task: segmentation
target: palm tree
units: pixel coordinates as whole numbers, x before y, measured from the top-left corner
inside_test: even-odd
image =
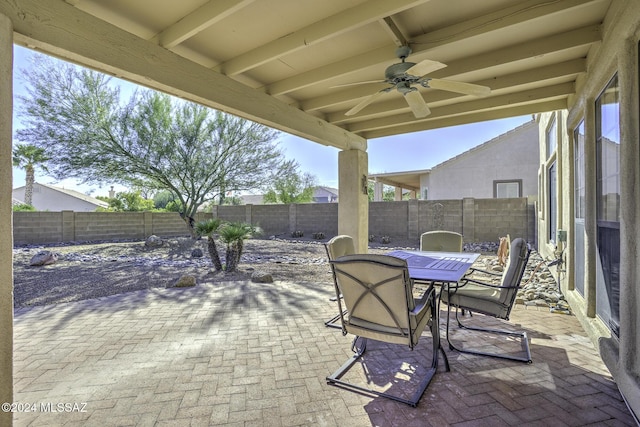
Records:
[[[226,257],[225,268],[226,272],[231,272],[236,271],[238,265],[243,251],[244,240],[258,234],[261,230],[256,226],[245,223],[236,222],[234,223],[229,223],[222,227],[219,232],[221,240],[226,244]]]
[[[223,222],[220,218],[213,218],[209,220],[197,223],[196,226],[196,233],[201,236],[207,236],[208,242],[208,251],[213,264],[216,271],[222,270],[222,265],[216,245],[214,238],[214,234],[219,230]]]
[[[13,150],[13,166],[25,169],[26,173],[26,178],[24,203],[28,205],[32,205],[33,188],[35,181],[35,167],[37,166],[46,171],[48,170],[44,164],[49,160],[49,157],[45,155],[45,150],[34,145],[22,144],[18,144]]]

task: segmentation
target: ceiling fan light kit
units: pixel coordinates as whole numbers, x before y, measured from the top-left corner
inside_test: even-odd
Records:
[[[407,62],[406,58],[412,53],[410,46],[400,46],[396,51],[396,56],[402,61],[386,67],[384,80],[368,82],[358,82],[353,84],[386,83],[392,86],[381,90],[366,98],[344,114],[348,116],[355,115],[382,95],[395,89],[403,95],[416,118],[423,118],[430,114],[430,110],[415,85],[424,87],[476,96],[486,96],[491,92],[489,87],[443,79],[434,79],[426,76],[430,73],[443,68],[445,64],[427,59],[417,63]]]

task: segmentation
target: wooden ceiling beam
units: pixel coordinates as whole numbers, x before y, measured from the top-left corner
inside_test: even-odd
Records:
[[[410,123],[394,127],[364,132],[360,134],[369,140],[372,139],[429,130],[462,125],[470,123],[502,119],[565,109],[567,108],[567,98],[559,98],[561,99],[545,100],[531,104],[512,106],[506,106],[502,108],[495,109],[439,118],[430,120]]]
[[[170,49],[195,35],[255,1],[256,0],[212,0],[182,18],[177,22],[156,35],[151,40],[163,47]]]
[[[489,79],[472,82],[476,84],[490,87],[494,92],[524,85],[535,84],[539,86],[546,86],[545,81],[573,76],[586,72],[586,58],[580,58],[559,63]],[[370,105],[357,114],[350,116],[344,116],[348,109],[326,115],[326,119],[332,123],[340,125],[353,120],[357,121],[370,116],[379,116],[400,109],[406,110],[407,104],[404,99],[395,96],[395,99]],[[465,95],[439,90],[427,90],[422,92],[428,104],[459,98]]]
[[[242,73],[310,45],[317,43],[388,16],[416,6],[429,0],[397,0],[392,2],[387,0],[371,0],[316,22],[290,34],[257,47],[215,67],[214,70],[229,76],[233,76]]]
[[[409,43],[407,38],[398,27],[394,21],[392,17],[388,16],[381,19],[379,21],[384,30],[387,32],[393,41],[398,47],[403,46],[408,46]]]
[[[366,140],[354,134],[270,96],[188,60],[168,50],[84,12],[60,0],[21,0],[17,2],[0,2],[0,13],[8,17],[14,25],[14,42],[105,73],[112,74],[138,84],[239,116],[312,141],[342,149],[354,149],[366,151]]]
[[[529,0],[487,15],[412,38],[410,42],[413,53],[412,59],[419,58],[425,59],[428,53],[435,48],[462,41],[484,33],[497,30],[525,22],[534,18],[541,18],[548,14],[557,13],[564,10],[576,7],[582,7],[592,1],[576,0],[558,1],[550,2],[546,0]],[[396,44],[390,44],[351,58],[311,70],[271,84],[265,87],[266,92],[273,95],[281,95],[352,73],[371,66],[381,65],[381,74],[384,70],[384,64],[393,62],[395,58],[393,54]]]
[[[446,78],[457,75],[498,66],[509,63],[528,59],[532,57],[541,56],[602,41],[601,25],[591,25],[584,27],[523,43],[518,43],[514,45],[491,52],[487,52],[449,63],[447,67],[429,75],[434,78]],[[352,88],[345,88],[332,94],[319,97],[305,101],[301,104],[301,108],[306,111],[312,111],[346,103],[345,107],[355,105],[360,99],[372,94],[371,87],[356,86]]]
[[[467,113],[471,111],[477,111],[499,108],[509,105],[513,106],[521,104],[544,100],[563,98],[565,99],[570,95],[575,93],[575,82],[568,82],[540,88],[464,102],[433,108],[430,115],[424,119],[416,119],[414,115],[410,112],[349,124],[348,129],[352,132],[359,134],[389,127],[396,127],[422,120],[431,120],[443,117],[458,115]]]

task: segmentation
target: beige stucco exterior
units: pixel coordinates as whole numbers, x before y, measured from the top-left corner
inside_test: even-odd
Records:
[[[538,249],[545,258],[554,259],[564,248],[563,261],[559,272],[552,269],[559,278],[562,290],[576,315],[600,351],[602,358],[613,375],[623,395],[636,415],[640,413],[640,293],[638,287],[640,275],[640,251],[638,237],[640,233],[640,181],[639,82],[640,2],[614,2],[605,22],[603,43],[597,52],[587,58],[589,72],[580,78],[577,95],[566,110],[543,114],[538,117],[540,134],[540,198],[538,206]],[[597,314],[596,303],[598,296],[596,272],[599,260],[597,244],[597,191],[596,174],[597,154],[595,149],[596,133],[596,100],[616,73],[619,81],[620,175],[620,337],[612,336],[608,326]],[[574,131],[584,119],[585,152],[584,156],[585,182],[584,237],[575,225],[574,214],[576,203],[574,192],[575,162],[575,148]],[[561,242],[550,241],[549,195],[548,168],[555,161],[557,166],[557,229],[567,230],[566,248]],[[546,151],[547,134],[555,118],[558,143],[554,152]],[[575,269],[581,269],[584,273],[583,283],[576,283]],[[582,249],[584,260],[576,255]]]
[[[500,182],[519,182],[521,186],[521,193],[510,197],[527,197],[537,195],[538,146],[532,142],[538,140],[538,129],[533,121],[520,126],[477,147],[436,166],[427,174],[421,177],[421,195],[427,194],[430,200],[474,198],[495,198],[495,183]]]
[[[527,197],[534,201],[538,193],[538,181],[537,176],[539,164],[538,125],[532,120],[429,169],[369,175],[375,183],[374,192],[374,201],[382,201],[384,184],[396,187],[396,200],[402,200],[402,190],[411,191],[411,197],[423,200],[454,200],[466,198]],[[518,193],[496,195],[496,187],[497,183],[518,185]],[[443,144],[455,143],[455,141],[442,141]]]
[[[12,175],[12,158],[10,154],[12,145],[12,118],[13,92],[12,88],[13,64],[13,32],[11,20],[0,14],[0,104],[4,108],[0,108],[0,237],[0,292],[0,402],[13,402],[13,274],[12,251],[13,246],[12,231],[12,199],[11,195]],[[0,412],[0,426],[11,425],[12,414],[8,412]]]
[[[78,192],[38,183],[34,183],[32,197],[32,204],[38,211],[60,211],[91,212],[100,207],[108,208],[108,203],[83,194]],[[25,186],[13,189],[12,194],[13,198],[24,202],[25,190]]]
[[[639,221],[640,201],[640,175],[638,73],[638,42],[640,38],[640,1],[628,0],[606,2],[540,2],[527,13],[515,13],[518,3],[479,20],[464,18],[464,23],[424,37],[438,38],[441,50],[453,53],[457,45],[464,47],[456,64],[449,60],[449,68],[464,74],[483,64],[489,69],[504,63],[507,67],[496,80],[492,72],[480,70],[479,80],[497,89],[524,86],[528,92],[493,97],[480,101],[443,105],[424,124],[402,111],[395,115],[409,122],[398,131],[396,119],[375,116],[396,108],[386,103],[380,111],[370,107],[371,118],[355,118],[343,128],[334,123],[344,120],[344,110],[371,92],[341,98],[339,94],[311,91],[317,98],[279,99],[268,95],[264,85],[283,86],[281,81],[258,82],[257,91],[210,68],[216,63],[196,64],[169,50],[169,44],[158,44],[136,35],[125,12],[121,17],[128,30],[110,24],[73,6],[86,2],[21,0],[1,3],[0,24],[0,232],[0,401],[12,401],[13,350],[11,173],[12,83],[12,37],[22,44],[212,107],[236,114],[316,142],[341,148],[339,172],[340,181],[339,232],[355,236],[359,251],[366,250],[368,215],[365,187],[367,170],[366,139],[432,128],[567,108],[558,115],[558,197],[557,226],[568,231],[566,258],[561,283],[574,312],[588,330],[632,410],[640,415],[640,293],[637,288],[640,275]],[[621,272],[621,339],[611,338],[595,314],[595,185],[592,178],[587,184],[584,252],[585,296],[573,292],[572,271],[575,261],[571,248],[576,242],[572,227],[572,148],[571,131],[584,117],[586,141],[594,141],[594,100],[616,71],[620,80],[621,114]],[[505,32],[523,17],[542,10],[553,19],[570,3],[572,16],[580,16],[582,4],[608,10],[603,25],[587,16],[579,22],[567,19],[574,28],[562,28],[558,34],[546,34],[544,39],[504,46],[499,34],[467,40],[462,37],[499,25]],[[380,63],[378,51],[358,47],[357,57],[347,59],[363,68]],[[538,19],[538,25],[524,22],[519,32],[555,29],[561,22]],[[319,81],[326,87],[332,87],[326,80],[337,73],[333,64],[327,64],[325,75],[298,83],[301,88]],[[582,52],[578,58],[568,57],[556,67],[546,67],[564,52]],[[538,241],[543,256],[553,256],[554,245]],[[499,39],[500,46],[479,48],[476,42]],[[0,413],[0,426],[11,424],[11,413]],[[587,169],[594,170],[595,154],[585,156]],[[540,215],[538,223],[541,230],[548,230],[548,217]],[[539,117],[541,136],[547,128],[548,115]],[[107,1],[101,6],[118,25],[118,14],[109,14]],[[306,112],[321,110],[320,102],[331,107],[314,115]],[[534,69],[519,69],[519,63],[528,66],[538,59]],[[359,74],[359,79],[379,78],[378,69],[373,76]],[[341,49],[325,49],[329,53],[345,54]],[[278,60],[286,51],[267,55]],[[552,81],[555,85],[546,88],[538,82]],[[415,46],[426,50],[433,45],[422,43]],[[335,122],[325,122],[321,117],[335,117]],[[344,108],[332,106],[341,103],[352,103]],[[470,56],[467,46],[474,46],[475,52]],[[252,30],[245,36],[258,39]],[[471,8],[485,2],[469,2]],[[274,67],[278,80],[283,73]],[[135,2],[112,2],[120,6]],[[381,17],[396,13],[388,9]],[[351,73],[358,70],[350,68],[340,72]],[[352,83],[351,78],[335,83]],[[379,16],[370,14],[370,19],[379,20]],[[584,54],[588,66],[582,67]],[[156,14],[138,13],[143,17]]]

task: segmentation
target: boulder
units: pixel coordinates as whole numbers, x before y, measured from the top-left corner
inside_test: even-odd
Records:
[[[193,276],[187,275],[183,275],[174,283],[173,287],[192,287],[196,285],[196,278]]]
[[[273,280],[272,275],[266,272],[262,271],[254,271],[251,276],[251,281],[255,283],[273,283]]]
[[[191,252],[191,257],[194,258],[200,258],[204,256],[202,249],[198,248],[194,248]]]
[[[145,247],[154,248],[163,246],[164,242],[161,238],[155,235],[150,235],[145,241]]]
[[[30,266],[37,266],[48,265],[56,263],[58,259],[58,254],[50,251],[40,251],[30,259]]]

